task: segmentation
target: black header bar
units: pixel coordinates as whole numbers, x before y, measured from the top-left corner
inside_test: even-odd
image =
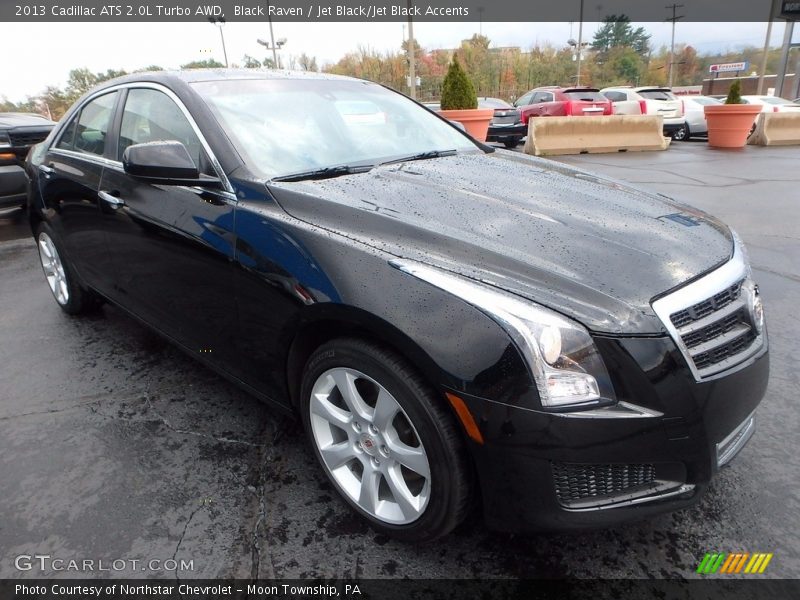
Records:
[[[164,22],[203,21],[213,17],[232,21],[266,22],[269,18],[276,22],[398,22],[407,20],[410,8],[413,20],[423,22],[578,22],[582,0],[410,0],[297,0],[219,0],[208,2],[193,0],[128,0],[121,3],[105,0],[1,0],[0,5],[0,22]],[[682,0],[683,21],[708,22],[767,22],[771,0]],[[583,0],[583,21],[596,22],[612,15],[624,15],[634,22],[661,22],[672,16],[662,0]],[[798,0],[783,1],[790,8],[798,5]]]

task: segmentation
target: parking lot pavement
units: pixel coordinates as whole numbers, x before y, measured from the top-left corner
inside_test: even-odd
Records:
[[[749,245],[757,279],[763,291],[771,336],[772,375],[755,436],[729,468],[723,469],[697,508],[610,530],[567,535],[511,536],[489,533],[477,517],[438,544],[409,547],[373,533],[338,500],[308,451],[300,428],[194,362],[112,306],[91,318],[68,318],[55,306],[38,265],[35,247],[24,228],[0,221],[0,269],[0,577],[49,576],[51,572],[17,572],[13,559],[20,554],[47,554],[65,559],[192,560],[194,570],[177,573],[178,577],[541,577],[692,577],[698,560],[707,551],[774,552],[767,577],[800,577],[800,538],[798,531],[800,464],[796,447],[800,416],[796,408],[800,330],[795,301],[800,295],[800,213],[796,210],[800,148],[750,148],[734,153],[709,150],[705,144],[675,144],[666,152],[565,157],[560,160],[629,181],[712,212],[736,227]],[[175,577],[174,572],[126,571],[96,575]]]

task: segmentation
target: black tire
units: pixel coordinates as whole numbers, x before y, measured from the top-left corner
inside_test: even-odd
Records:
[[[62,267],[62,273],[65,284],[66,297],[57,295],[51,286],[51,291],[59,307],[65,312],[72,315],[83,314],[97,310],[102,303],[102,299],[95,293],[82,285],[74,269],[67,259],[63,246],[51,227],[45,222],[40,222],[36,228],[35,234],[41,263],[46,279],[49,275],[45,269],[45,263],[43,245],[48,238],[54,247]]]
[[[503,142],[504,146],[508,149],[513,149],[517,147],[521,141],[521,139],[519,138],[515,138],[512,140],[508,140]]]
[[[453,416],[431,388],[406,360],[391,350],[381,345],[358,339],[331,340],[316,350],[307,362],[302,379],[300,407],[303,423],[313,450],[322,468],[343,499],[370,523],[374,529],[386,535],[405,542],[428,542],[448,534],[463,520],[471,508],[472,488],[472,470],[464,443]],[[389,392],[400,406],[414,429],[427,456],[430,468],[430,483],[428,499],[423,512],[411,523],[399,525],[385,522],[370,514],[344,492],[324,462],[312,430],[311,417],[311,391],[318,379],[331,370],[340,368],[357,370],[377,382]]]
[[[691,136],[691,132],[689,127],[687,123],[684,123],[681,128],[677,130],[673,133],[672,138],[677,141],[689,141]]]

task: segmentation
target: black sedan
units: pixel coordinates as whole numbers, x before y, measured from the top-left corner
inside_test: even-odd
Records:
[[[54,127],[55,123],[37,114],[31,113],[0,113],[0,209],[25,205],[27,180],[23,167],[26,156],[31,146],[43,141]]]
[[[494,116],[490,124],[487,136],[487,142],[503,143],[507,149],[515,148],[527,135],[527,125],[522,122],[520,110],[502,99],[489,97],[478,98],[479,109],[494,109]]]
[[[689,207],[557,163],[485,147],[405,96],[370,82],[332,76],[238,71],[137,74],[105,83],[77,101],[50,138],[29,153],[29,216],[48,284],[61,309],[73,315],[113,302],[252,394],[300,417],[320,466],[343,498],[377,530],[404,540],[430,540],[452,531],[478,499],[490,527],[517,531],[602,526],[693,505],[716,473],[750,438],[768,377],[767,333],[759,294],[741,242],[724,224]]]

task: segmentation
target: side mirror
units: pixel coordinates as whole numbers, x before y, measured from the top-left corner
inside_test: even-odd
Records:
[[[219,179],[200,175],[199,171],[188,151],[182,143],[177,141],[157,141],[132,145],[125,149],[122,159],[124,171],[133,177],[164,185],[197,185],[220,184]]]

